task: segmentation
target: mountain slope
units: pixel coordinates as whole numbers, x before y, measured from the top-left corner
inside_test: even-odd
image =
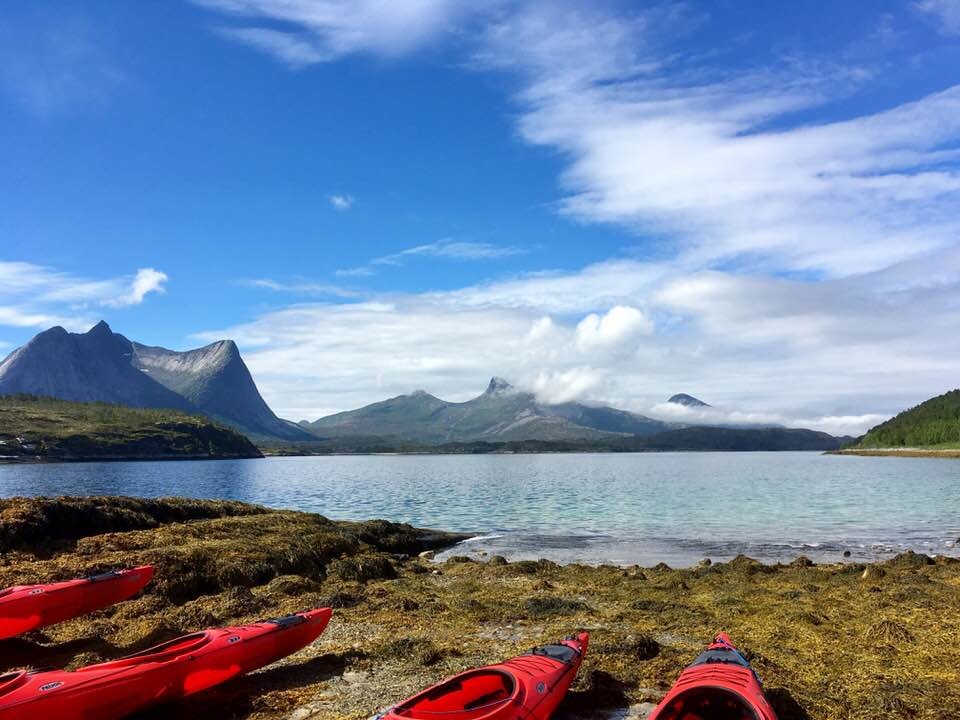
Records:
[[[960,390],[954,389],[942,395],[930,399],[900,414],[869,430],[854,447],[859,448],[927,447],[936,446],[960,446]]]
[[[579,425],[609,432],[624,433],[640,436],[652,435],[676,427],[675,425],[634,413],[607,406],[593,406],[573,402],[554,405],[541,405],[539,409],[546,414],[564,418]]]
[[[102,402],[141,408],[167,408],[189,413],[201,413],[249,434],[289,440],[308,440],[311,436],[299,428],[276,417],[263,400],[235,345],[230,341],[221,341],[196,350],[179,352],[137,344],[112,331],[105,322],[100,322],[85,334],[73,334],[58,326],[39,334],[0,363],[0,395],[23,393],[80,402]]]
[[[577,403],[547,405],[540,403],[532,393],[518,391],[502,378],[493,377],[483,395],[462,403],[447,402],[421,391],[372,404],[356,410],[339,413],[302,425],[319,437],[391,437],[419,443],[434,444],[477,441],[500,442],[529,440],[558,441],[600,440],[635,434],[648,434],[670,428],[668,424],[613,408],[589,406]]]
[[[69,333],[61,327],[55,327],[41,333],[9,355],[0,365],[0,394],[24,393],[80,402],[104,402],[137,407],[169,408],[189,412],[196,410],[189,401],[146,375],[132,365],[133,346],[123,335],[114,334],[106,323],[100,322],[84,334]]]
[[[189,401],[208,416],[236,427],[249,434],[295,440],[304,439],[304,431],[276,416],[262,398],[234,342],[230,340],[222,340],[198,349],[180,352],[133,343],[133,362],[136,367],[161,384]]]

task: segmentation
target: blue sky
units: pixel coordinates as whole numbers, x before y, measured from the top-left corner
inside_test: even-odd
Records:
[[[286,417],[309,418],[422,387],[454,400],[479,392],[490,374],[504,375],[554,401],[578,397],[663,414],[662,399],[679,390],[698,394],[738,419],[768,419],[850,432],[957,383],[955,327],[960,259],[960,1],[627,3],[281,0],[173,0],[163,3],[46,2],[6,4],[0,16],[0,354],[54,323],[79,331],[102,317],[131,339],[183,349],[224,335],[237,339],[268,401]]]

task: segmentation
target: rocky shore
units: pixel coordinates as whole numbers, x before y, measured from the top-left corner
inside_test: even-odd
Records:
[[[332,624],[316,644],[271,667],[182,704],[150,712],[148,718],[185,717],[336,720],[365,718],[425,685],[464,668],[491,662],[581,628],[591,631],[591,645],[584,667],[558,718],[643,718],[710,635],[725,628],[751,658],[781,719],[960,718],[960,673],[956,659],[960,625],[960,561],[908,553],[878,565],[814,565],[800,557],[790,565],[766,566],[747,558],[690,569],[594,567],[492,558],[482,564],[456,556],[440,564],[418,555],[458,542],[461,536],[379,521],[352,523],[226,501],[150,500],[105,497],[0,500],[0,586],[60,579],[147,562],[157,565],[156,578],[142,596],[103,611],[0,644],[0,671],[21,666],[79,666],[123,655],[197,628],[248,621],[327,604],[336,608]]]

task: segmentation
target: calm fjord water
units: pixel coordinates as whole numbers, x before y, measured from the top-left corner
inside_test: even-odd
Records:
[[[789,560],[802,553],[816,560],[839,560],[846,549],[855,560],[882,557],[907,549],[960,556],[960,462],[940,459],[839,457],[808,453],[660,453],[436,456],[352,456],[273,458],[258,460],[0,465],[0,495],[112,494],[236,499],[278,507],[318,512],[336,519],[382,518],[424,526],[477,533],[480,537],[453,550],[458,554],[501,553],[513,559],[545,557],[560,561],[690,565],[705,557],[721,561],[742,552],[765,561]]]

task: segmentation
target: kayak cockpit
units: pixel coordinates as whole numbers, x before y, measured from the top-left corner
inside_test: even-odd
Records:
[[[761,720],[761,718],[748,701],[736,692],[722,688],[709,686],[692,688],[678,695],[665,707],[660,710],[657,720]]]
[[[116,668],[149,663],[163,662],[197,650],[208,644],[212,640],[209,632],[198,632],[175,639],[130,655],[112,662],[91,666],[90,669],[102,670],[106,668]],[[75,672],[83,672],[86,668],[81,668]]]
[[[0,675],[0,697],[15,690],[24,684],[27,680],[28,671],[24,670],[5,673]]]
[[[393,715],[414,720],[478,720],[509,703],[517,692],[516,682],[509,673],[491,669],[483,669],[461,675],[410,699],[404,704],[393,709]]]

